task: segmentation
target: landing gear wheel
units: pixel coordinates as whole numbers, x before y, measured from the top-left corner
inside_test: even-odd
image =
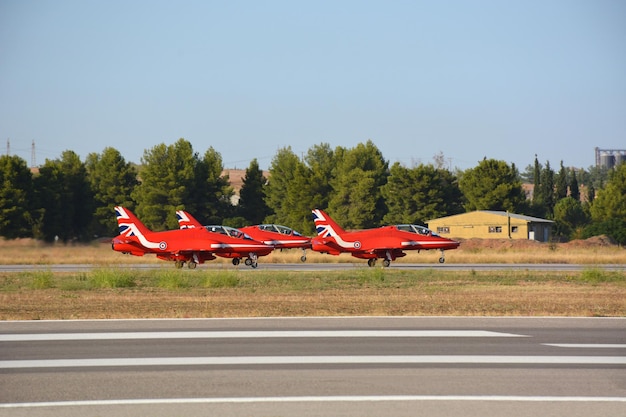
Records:
[[[443,256],[439,258],[439,263],[443,264],[445,262],[445,258]]]
[[[232,260],[232,264],[235,266],[239,265],[241,259],[239,258],[233,258]]]
[[[384,259],[383,262],[383,267],[389,267],[391,262],[389,259]]]
[[[301,262],[306,262],[306,255],[302,255],[300,258]]]
[[[376,262],[376,259],[372,258],[373,259],[368,259],[368,266],[371,267],[375,266]]]
[[[184,261],[180,261],[179,260],[175,261],[175,268],[180,269],[182,268],[185,262]]]
[[[245,265],[250,266],[251,266],[253,262],[250,258],[246,258],[248,259],[245,259]]]
[[[250,266],[253,268],[257,268],[258,267],[258,263],[256,262],[251,262]]]
[[[191,269],[195,269],[197,267],[197,263],[193,261],[190,261],[188,264],[188,268]]]

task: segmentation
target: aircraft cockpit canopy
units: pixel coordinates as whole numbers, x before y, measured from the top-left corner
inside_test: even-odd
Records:
[[[209,225],[204,227],[210,232],[222,234],[230,237],[242,239],[246,239],[253,240],[250,236],[239,230],[235,228],[227,226],[217,225]]]
[[[425,236],[431,235],[435,235],[436,237],[436,234],[434,233],[429,229],[425,227],[419,225],[411,224],[401,224],[403,225],[398,225],[396,226],[398,230],[412,233],[416,233]]]
[[[301,236],[301,234],[290,228],[285,226],[273,224],[261,224],[263,225],[259,225],[259,229],[265,231],[280,233],[284,235],[288,235]]]

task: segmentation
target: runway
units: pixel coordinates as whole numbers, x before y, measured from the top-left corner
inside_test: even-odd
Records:
[[[626,415],[626,318],[547,318],[357,317],[351,318],[208,319],[174,320],[34,321],[0,323],[0,416],[149,415],[153,416],[182,415],[259,416],[272,415],[318,416],[322,415],[363,416],[525,415],[618,416]]]

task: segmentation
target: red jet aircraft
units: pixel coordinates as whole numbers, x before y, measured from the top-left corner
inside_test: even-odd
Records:
[[[288,227],[274,224],[263,224],[259,225],[249,226],[238,229],[256,240],[279,249],[302,248],[303,254],[300,258],[302,262],[306,262],[306,249],[311,248],[311,238],[307,237]]]
[[[367,259],[370,267],[375,265],[377,259],[382,257],[384,267],[389,266],[391,262],[397,258],[405,256],[404,250],[424,250],[437,249],[441,251],[440,263],[445,262],[444,249],[456,249],[460,243],[440,236],[422,226],[410,224],[396,225],[351,232],[346,232],[329,216],[322,210],[316,209],[312,210],[318,236],[312,239],[312,250],[337,256],[341,253],[349,253],[356,258]]]
[[[260,241],[254,239],[240,230],[231,227],[219,225],[214,225],[204,226],[188,212],[179,209],[176,213],[181,230],[193,229],[206,231],[215,238],[220,239],[225,242],[220,244],[214,245],[215,251],[215,255],[226,258],[231,258],[233,265],[238,265],[243,257],[246,256],[245,264],[256,269],[258,256],[264,256],[269,254],[274,248]]]
[[[243,257],[247,257],[246,264],[257,268],[257,257],[269,254],[274,249],[262,243],[247,239],[239,239],[210,232],[203,228],[198,228],[186,230],[174,230],[159,232],[150,231],[131,211],[122,207],[115,207],[120,234],[112,239],[112,248],[116,251],[137,256],[153,253],[161,260],[174,261],[177,268],[181,268],[186,262],[191,269],[204,262],[215,259],[215,255],[233,258],[239,260]]]

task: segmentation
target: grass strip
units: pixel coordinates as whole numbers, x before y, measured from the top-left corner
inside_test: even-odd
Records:
[[[593,267],[577,272],[545,272],[525,270],[503,271],[445,271],[433,269],[415,271],[374,268],[365,268],[346,271],[302,272],[246,270],[125,270],[103,268],[81,273],[55,273],[44,271],[0,274],[0,319],[150,318],[163,317],[241,317],[360,315],[480,315],[626,316],[626,273]]]

